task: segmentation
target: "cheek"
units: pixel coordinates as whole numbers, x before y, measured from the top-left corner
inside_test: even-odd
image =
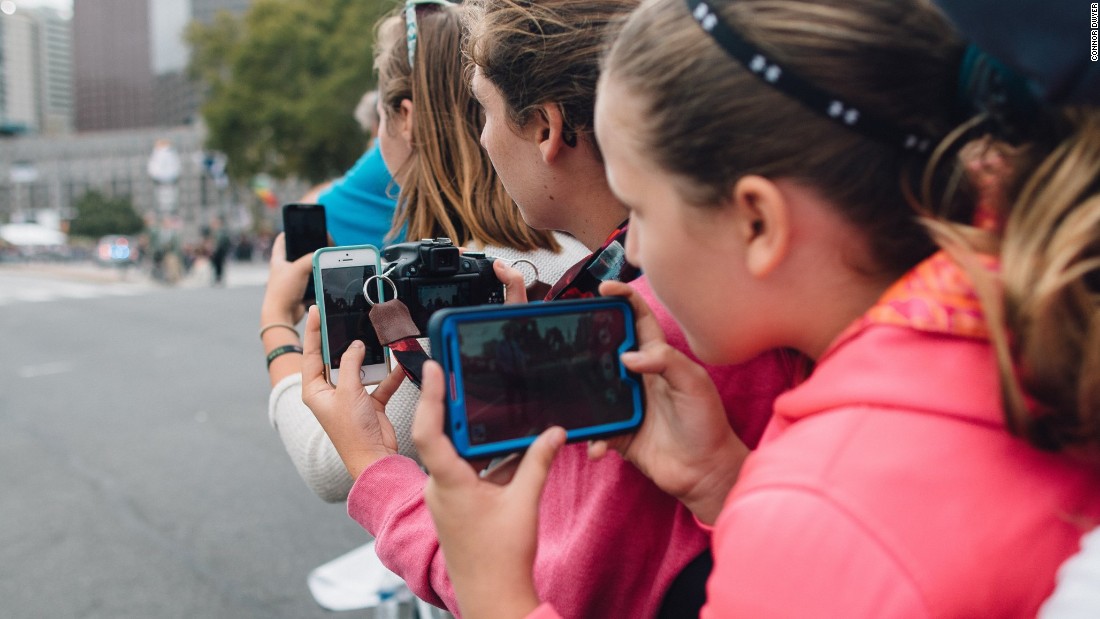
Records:
[[[738,300],[725,289],[719,272],[699,262],[707,259],[707,255],[698,255],[690,249],[699,243],[683,235],[668,222],[661,230],[665,233],[653,235],[653,229],[632,218],[627,243],[627,257],[630,262],[642,268],[652,289],[682,329],[691,348],[700,359],[710,363],[729,363],[733,355],[729,349],[736,334],[732,327],[737,323]]]
[[[378,137],[380,151],[385,165],[391,175],[396,175],[401,169],[408,159],[411,153],[410,147],[401,136],[394,133],[387,127],[383,126]]]

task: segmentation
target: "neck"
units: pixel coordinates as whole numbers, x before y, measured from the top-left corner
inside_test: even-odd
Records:
[[[603,245],[607,238],[627,217],[627,211],[616,201],[619,210],[613,213],[594,213],[585,216],[585,220],[578,230],[570,233],[591,251],[596,251]]]
[[[814,316],[812,321],[808,321],[804,324],[817,324],[817,329],[802,329],[802,337],[795,347],[815,361],[819,359],[842,332],[871,308],[893,282],[889,281],[852,281],[849,285],[836,287],[830,294],[837,303],[820,303],[805,305],[813,309]]]
[[[567,231],[591,251],[595,251],[603,245],[607,238],[628,216],[628,211],[611,192],[602,173],[598,180],[578,189],[573,209],[574,217]]]
[[[567,149],[554,174],[560,182],[556,183],[562,211],[565,217],[563,229],[592,251],[599,249],[608,237],[628,216],[627,208],[615,197],[608,184],[602,160],[594,146],[583,138],[575,148]]]

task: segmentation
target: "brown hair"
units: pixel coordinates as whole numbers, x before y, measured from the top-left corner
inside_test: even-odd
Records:
[[[562,111],[566,140],[574,145],[577,138],[585,139],[595,146],[593,121],[596,89],[600,68],[600,60],[611,35],[625,18],[638,4],[638,0],[468,0],[467,24],[470,32],[466,53],[484,77],[501,91],[512,125],[517,128],[525,126],[539,105],[556,103]]]
[[[680,190],[692,204],[717,203],[744,174],[792,178],[814,186],[853,223],[865,229],[877,264],[859,266],[880,275],[899,276],[935,249],[934,244],[914,216],[902,178],[918,180],[925,159],[851,131],[771,87],[731,57],[694,22],[683,0],[646,1],[625,27],[610,54],[606,69],[639,96],[648,121],[640,140],[661,166],[692,182]],[[872,0],[748,0],[720,4],[723,19],[777,62],[846,101],[903,126],[917,128],[930,135],[943,135],[951,127],[950,110],[955,74],[950,67],[963,48],[942,17],[919,0],[888,2]],[[927,110],[944,110],[940,116],[928,116]]]
[[[524,221],[479,144],[483,116],[463,77],[462,47],[465,37],[461,18],[462,6],[419,5],[415,68],[408,61],[403,7],[378,24],[375,57],[381,103],[390,116],[399,113],[402,100],[411,100],[415,117],[412,152],[406,163],[393,175],[400,188],[397,213],[390,235],[407,225],[407,239],[449,237],[457,244],[477,243],[507,247],[525,251],[559,248],[551,232],[531,229]]]
[[[971,226],[975,211],[973,191],[948,192],[966,181],[949,142],[939,147],[949,165],[931,166],[922,158],[845,129],[768,86],[731,58],[693,21],[683,0],[647,0],[625,25],[607,60],[606,71],[638,98],[649,121],[639,129],[638,142],[660,165],[685,180],[677,189],[687,201],[701,206],[718,203],[742,175],[795,178],[815,187],[867,234],[879,272],[899,275],[942,245],[973,275],[984,306],[998,358],[1008,427],[1041,448],[1055,450],[1077,445],[1100,446],[1100,115],[1096,109],[1068,111],[1059,122],[1042,123],[1058,131],[1020,148],[1010,167],[1017,173],[1002,185],[1010,203],[1003,232],[982,233]],[[721,18],[777,62],[842,98],[902,126],[919,128],[929,135],[946,135],[951,128],[954,91],[962,45],[938,10],[922,0],[740,0],[721,4]],[[976,265],[975,253],[1000,247],[1003,293]],[[915,182],[926,165],[924,219],[914,210]]]

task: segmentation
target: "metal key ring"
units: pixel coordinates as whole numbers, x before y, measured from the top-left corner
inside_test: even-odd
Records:
[[[531,283],[538,281],[540,273],[538,267],[532,261],[525,259],[520,258],[513,261],[510,265],[514,269],[518,264],[525,263],[531,266],[534,271],[535,276]],[[526,278],[524,278],[525,284],[526,286]]]
[[[398,299],[398,291],[394,282],[384,275],[373,275],[364,282],[363,289],[363,293],[369,306],[373,307],[377,303],[372,300],[369,291],[369,287],[372,281],[376,279],[380,279],[385,282],[388,283],[393,290],[394,299]]]

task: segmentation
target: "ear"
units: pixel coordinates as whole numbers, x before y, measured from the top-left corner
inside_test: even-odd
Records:
[[[562,152],[563,147],[568,146],[564,139],[564,117],[560,107],[554,103],[548,103],[540,106],[539,113],[532,116],[530,130],[534,132],[539,149],[545,162],[553,163]]]
[[[732,190],[732,206],[735,211],[738,231],[746,248],[745,258],[748,270],[754,277],[764,277],[773,271],[787,256],[791,234],[790,219],[790,207],[784,195],[772,181],[760,176],[751,175],[741,178]]]
[[[415,119],[415,115],[413,105],[411,99],[403,99],[400,104],[400,110],[398,124],[398,131],[402,138],[409,144],[413,145],[413,130]]]

